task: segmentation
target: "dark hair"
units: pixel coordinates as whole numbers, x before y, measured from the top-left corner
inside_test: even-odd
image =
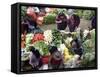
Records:
[[[96,18],[97,17],[93,16],[91,22],[92,29],[95,29],[96,25]]]
[[[75,54],[81,55],[80,56],[81,58],[82,55],[84,50],[82,46],[80,41],[78,39],[74,39],[73,41],[72,39],[71,46],[73,42],[75,42],[77,46],[76,47],[78,48],[74,49]]]
[[[32,46],[30,47],[30,51],[32,51],[32,53],[37,57],[35,58],[40,58],[40,54],[39,51]]]
[[[70,33],[68,33],[67,36],[70,37],[73,35]]]
[[[57,48],[56,46],[52,46],[50,49],[50,52],[51,54],[59,50]]]
[[[34,25],[36,28],[37,24],[35,19],[34,21],[31,16],[28,16],[27,13],[23,19],[24,22],[29,22],[30,25]]]
[[[77,48],[80,48],[81,45],[79,40],[77,39],[79,38],[76,38],[71,41],[71,46],[73,42],[75,42],[77,46]]]
[[[24,33],[25,31],[28,32],[28,24],[24,23],[22,24],[21,25],[21,33]]]
[[[73,16],[75,20],[76,20],[74,25],[78,27],[80,23],[80,17],[78,15],[74,14],[71,16]]]
[[[79,26],[80,22],[80,17],[77,15],[75,14],[74,13],[68,21],[68,25],[70,32],[76,31],[75,30],[75,28]],[[73,19],[72,20],[72,18],[73,18]]]
[[[58,17],[62,16],[66,17],[66,15],[62,12],[61,11],[58,15]]]

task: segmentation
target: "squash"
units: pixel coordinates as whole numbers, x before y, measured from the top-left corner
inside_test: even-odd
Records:
[[[70,53],[69,55],[69,51],[68,48],[65,48],[64,51],[63,56],[64,54],[64,63],[66,63],[66,61],[67,61],[73,57]]]

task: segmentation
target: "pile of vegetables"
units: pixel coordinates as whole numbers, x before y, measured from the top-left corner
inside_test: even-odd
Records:
[[[47,24],[54,24],[55,23],[56,15],[57,14],[49,14],[44,17],[44,22],[42,23]]]
[[[44,39],[46,44],[49,45],[52,41],[53,39],[52,30],[48,30],[44,31]]]
[[[26,40],[25,41],[26,47],[25,48],[25,52],[29,52],[29,48],[31,44],[32,36],[33,38],[34,34],[30,33],[26,35]]]
[[[81,31],[80,28],[77,28],[75,32],[67,32],[64,30],[59,30],[55,29],[51,30],[47,30],[43,31],[39,28],[41,26],[37,27],[36,27],[32,33],[26,33],[25,36],[22,34],[21,35],[21,60],[22,62],[32,60],[29,58],[30,54],[30,53],[33,54],[32,52],[36,51],[38,51],[39,55],[40,55],[39,59],[42,60],[43,64],[49,64],[50,57],[52,56],[50,49],[53,49],[51,48],[56,47],[56,50],[59,51],[59,52],[63,58],[63,67],[66,68],[86,67],[90,66],[95,66],[95,35],[95,29],[89,30],[91,31],[87,30]],[[67,10],[63,8],[61,9],[57,9],[51,13],[46,13],[46,14],[42,16],[42,14],[37,11],[37,15],[35,9],[36,8],[31,7],[27,7],[23,6],[21,8],[21,18],[23,22],[24,18],[25,16],[26,18],[26,14],[32,18],[32,20],[36,21],[38,25],[42,25],[44,24],[46,25],[51,24],[55,24],[56,16],[57,16],[59,12],[63,12],[65,15],[67,12]],[[84,10],[76,9],[78,10],[74,10],[77,15],[81,17],[79,18],[85,18],[83,19],[89,20],[95,15],[94,11],[88,10]],[[73,42],[76,38],[80,41],[81,44],[76,43],[75,41]],[[32,46],[35,49],[32,51],[31,49]],[[81,52],[82,52],[82,55],[78,54]],[[54,50],[54,48],[52,52],[56,52]],[[35,57],[38,54],[34,54]],[[33,56],[32,58],[34,58]],[[80,46],[77,46],[78,45]],[[34,62],[33,63],[34,65]]]
[[[84,66],[88,66],[86,65],[90,66],[94,66],[95,54],[95,30],[94,29],[90,31],[89,30],[90,36],[90,38],[85,40],[83,43],[84,51],[82,59],[82,65]]]
[[[62,36],[60,32],[60,31],[53,29],[55,30],[52,30],[53,39],[52,44],[53,45],[59,47],[60,45],[61,43],[62,45]]]
[[[48,63],[49,59],[48,59],[50,55],[50,51],[49,50],[52,46],[56,46],[62,55],[63,56],[64,66],[66,68],[72,68],[82,66],[92,66],[96,64],[93,64],[95,59],[95,31],[94,29],[90,31],[88,30],[83,31],[83,35],[82,39],[80,39],[80,35],[80,30],[78,30],[75,32],[62,32],[58,30],[54,29],[55,30],[46,30],[43,32],[30,33],[26,35],[25,44],[25,52],[23,52],[22,59],[21,57],[22,61],[28,60],[29,58],[29,54],[30,52],[29,47],[32,46],[39,51],[40,54],[43,58],[44,56],[43,61],[44,63]],[[83,49],[84,49],[84,51],[81,57],[78,54],[72,53],[72,49],[71,44],[72,40],[76,38],[78,38],[80,40],[84,40],[82,41],[81,41]],[[79,56],[80,58],[80,59],[79,61]]]
[[[49,55],[48,45],[44,43],[46,42],[43,41],[36,41],[33,45],[38,51],[39,49],[40,54],[43,56]]]
[[[38,33],[36,34],[35,34],[32,40],[33,43],[40,40],[44,40],[44,38],[43,34],[39,33]]]
[[[73,57],[73,55],[69,53],[69,49],[68,48],[64,48],[64,53],[63,51],[64,59],[64,63],[65,63]]]

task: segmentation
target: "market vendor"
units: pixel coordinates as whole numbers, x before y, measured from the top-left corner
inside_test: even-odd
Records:
[[[30,47],[30,51],[31,51],[29,58],[29,63],[33,68],[33,70],[39,70],[39,69],[42,65],[42,61],[41,60],[39,51],[33,47]]]
[[[61,13],[60,12],[56,18],[57,29],[60,30],[65,30],[67,26],[67,19],[66,15],[62,12]]]
[[[71,42],[71,48],[72,52],[73,52],[81,57],[83,53],[83,48],[81,43],[77,37],[75,40],[74,38]]]
[[[75,14],[73,9],[69,9],[67,14],[68,14],[67,18],[68,18],[67,22],[68,22],[69,31],[72,32],[74,32],[76,28],[78,28],[80,23],[80,19],[78,15]]]
[[[56,46],[52,46],[52,48],[50,50],[51,56],[49,65],[52,69],[56,69],[63,68],[63,58],[61,52],[59,51],[58,50]]]
[[[96,18],[97,17],[93,16],[91,22],[91,29],[95,29],[96,27]]]
[[[37,17],[37,12],[38,12],[40,11],[36,11],[36,9],[32,7],[28,7],[27,11],[26,12],[27,18],[26,18],[29,30],[29,32],[32,32],[37,26],[37,21],[36,23]]]

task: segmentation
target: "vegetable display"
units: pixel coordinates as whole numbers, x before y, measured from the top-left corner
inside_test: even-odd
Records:
[[[60,32],[60,31],[53,29],[55,30],[52,30],[53,39],[52,44],[55,46],[59,47],[60,45],[61,43],[62,45],[62,36]]]
[[[36,34],[35,34],[32,40],[33,43],[40,40],[44,40],[44,38],[43,34],[38,33]]]
[[[93,20],[91,18],[97,17],[93,10],[88,10],[64,8],[62,6],[61,10],[60,8],[45,7],[29,6],[22,6],[21,9],[21,40],[20,44],[21,48],[20,50],[21,54],[21,70],[24,70],[24,67],[28,68],[30,70],[39,70],[58,69],[72,68],[83,67],[91,67],[96,66],[96,51],[95,47],[96,41],[96,20],[94,20],[95,25],[94,23],[95,28],[91,26],[93,26],[91,21]],[[27,71],[26,69],[25,71]],[[24,65],[26,66],[23,66]]]
[[[46,44],[49,45],[52,41],[53,39],[52,30],[48,30],[44,31],[44,39]]]
[[[65,68],[72,68],[81,66],[81,67],[89,65],[90,66],[94,66],[93,62],[95,59],[95,29],[88,31],[90,30],[84,30],[83,33],[83,37],[81,37],[80,32],[81,34],[80,30],[75,31],[77,32],[72,32],[68,33],[70,32],[61,31],[55,29],[51,30],[45,30],[44,32],[40,30],[38,32],[38,30],[33,33],[29,33],[25,35],[25,36],[23,39],[23,35],[22,38],[22,44],[24,39],[24,42],[24,48],[22,45],[22,55],[21,59],[22,61],[26,61],[29,60],[30,50],[30,46],[34,47],[38,52],[39,50],[40,56],[41,54],[41,59],[43,64],[48,64],[49,62],[50,57],[51,55],[50,48],[52,48],[52,46],[58,47],[57,48],[59,53],[62,55],[63,59],[63,63]],[[80,39],[80,43],[82,43],[82,46],[79,46],[83,49],[82,51],[80,50],[74,48],[72,48],[76,46],[76,45],[74,46],[74,41],[73,44],[71,44],[73,40],[75,40],[77,37],[79,41]],[[54,54],[54,57],[56,54],[58,53]],[[75,43],[78,44],[78,42]],[[74,51],[71,50],[75,49],[74,50]],[[76,51],[77,53],[77,54],[75,53]],[[81,55],[78,54],[81,53]],[[55,52],[54,50],[53,52]]]
[[[69,52],[68,48],[64,48],[64,54],[63,52],[64,58],[64,63],[65,63],[73,57],[73,55],[71,54],[69,54]]]
[[[49,47],[52,46],[57,46],[58,50],[59,48],[61,52],[62,53],[64,58],[64,62],[66,62],[74,56],[71,54],[70,53],[71,50],[68,48],[71,48],[71,44],[70,44],[73,39],[74,38],[78,36],[80,35],[78,34],[77,36],[77,33],[76,32],[72,32],[70,37],[69,38],[69,34],[65,34],[64,37],[61,32],[57,30],[53,29],[55,30],[47,30],[42,33],[37,33],[33,34],[31,33],[26,35],[25,45],[25,49],[24,50],[29,52],[29,47],[32,46],[36,48],[34,49],[38,49],[40,54],[43,56],[48,56],[49,54]],[[91,36],[91,39],[88,39],[84,40],[83,44],[82,42],[83,49],[84,47],[84,52],[82,57],[84,57],[82,58],[87,61],[84,62],[87,62],[93,60],[94,60],[95,56],[94,58],[95,51],[94,53],[95,49],[94,47],[95,43],[94,41],[95,39],[95,30],[91,30],[90,32]],[[90,31],[86,31],[85,29],[84,33],[84,37],[86,38],[89,32]],[[62,39],[63,37],[65,40],[65,41],[63,44]],[[67,36],[65,39],[65,35]],[[27,54],[26,56],[28,56]],[[24,58],[23,60],[25,60]],[[92,57],[89,57],[90,56]]]
[[[48,55],[49,54],[48,45],[46,45],[44,41],[38,41],[33,44],[33,45],[38,51],[39,49],[40,54],[43,56],[44,55]]]

